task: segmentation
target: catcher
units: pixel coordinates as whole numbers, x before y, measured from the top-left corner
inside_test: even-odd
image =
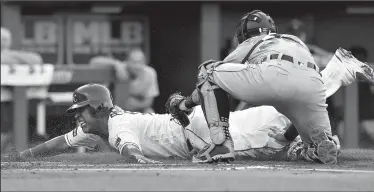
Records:
[[[194,157],[193,162],[208,163],[215,161],[231,161],[235,160],[234,144],[229,127],[229,104],[228,95],[252,105],[252,106],[271,105],[291,120],[294,126],[289,129],[290,135],[295,135],[299,134],[303,143],[303,149],[299,156],[305,159],[330,164],[336,163],[338,154],[338,142],[332,137],[330,123],[326,108],[326,87],[312,56],[307,46],[297,37],[290,35],[277,34],[277,29],[271,17],[258,9],[245,15],[241,20],[235,35],[239,45],[225,60],[232,61],[245,55],[242,61],[235,63],[208,61],[200,65],[198,74],[197,87],[191,95],[185,99],[178,102],[172,102],[170,111],[183,123],[186,119],[185,112],[196,106],[201,104],[209,127],[212,142],[208,144]],[[340,55],[351,57],[350,53],[342,49],[338,49]],[[367,78],[373,80],[373,70],[365,66],[369,70]],[[356,74],[349,71],[350,75],[340,76],[344,78],[355,78]],[[338,55],[337,60],[342,58]],[[348,80],[344,79],[343,84]]]

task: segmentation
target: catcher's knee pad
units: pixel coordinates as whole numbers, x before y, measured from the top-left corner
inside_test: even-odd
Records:
[[[208,81],[208,74],[209,76],[208,69],[205,67],[207,66],[201,65],[199,66],[199,70],[197,78],[197,88],[201,87],[203,83],[206,83],[204,82]]]
[[[218,145],[223,143],[227,139],[231,139],[231,135],[230,135],[228,127],[229,127],[229,122],[228,124],[230,110],[229,109],[229,102],[227,93],[216,85],[212,84],[206,81],[198,88],[203,111],[210,130],[210,135],[213,142]]]
[[[209,77],[209,75],[211,75],[215,68],[220,65],[224,63],[223,62],[219,62],[212,60],[210,60],[205,62],[198,67],[199,72],[198,74],[197,87],[201,86],[204,82],[208,81]],[[209,80],[212,81],[212,79]]]

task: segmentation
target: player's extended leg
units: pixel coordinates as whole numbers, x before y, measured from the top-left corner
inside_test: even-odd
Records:
[[[334,55],[327,65],[325,69],[321,72],[322,76],[326,89],[326,93],[327,97],[328,97],[335,93],[342,85],[347,86],[357,80],[365,81],[374,84],[374,69],[370,66],[358,60],[348,51],[342,48],[336,50]]]

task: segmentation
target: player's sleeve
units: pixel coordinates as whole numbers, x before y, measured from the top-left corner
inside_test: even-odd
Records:
[[[110,129],[109,135],[110,139],[109,141],[111,146],[118,150],[118,151],[122,156],[123,148],[126,146],[130,145],[142,151],[140,143],[138,132],[136,129],[137,124],[136,123],[131,117],[127,117],[123,114],[119,114],[114,116],[110,117],[109,122],[109,131]],[[119,112],[122,113],[124,112]]]
[[[83,132],[82,128],[80,126],[65,134],[65,139],[67,144],[71,147],[82,147],[86,148],[90,150],[94,150],[95,148],[99,143],[101,139],[99,136],[92,134],[88,134]]]

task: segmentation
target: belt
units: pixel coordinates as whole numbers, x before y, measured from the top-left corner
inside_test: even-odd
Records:
[[[307,62],[306,64],[302,62],[297,61],[296,63],[294,59],[292,56],[291,56],[283,54],[280,59],[283,60],[293,63],[295,63],[301,66],[307,66],[309,68],[313,69],[317,71],[317,69],[318,69],[316,65],[310,62]],[[267,60],[269,60],[278,59],[278,58],[280,54],[271,54],[270,57],[266,57],[261,61],[263,62]]]

